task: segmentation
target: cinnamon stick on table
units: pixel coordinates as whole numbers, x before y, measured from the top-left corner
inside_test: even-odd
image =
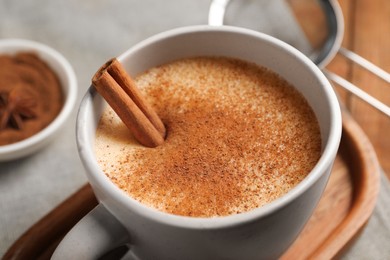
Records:
[[[110,60],[100,68],[92,78],[92,83],[98,92],[107,102],[130,130],[136,139],[143,145],[150,147],[155,147],[161,145],[164,141],[166,133],[165,127],[161,120],[153,109],[145,100],[132,79],[126,72],[122,65],[116,58]]]

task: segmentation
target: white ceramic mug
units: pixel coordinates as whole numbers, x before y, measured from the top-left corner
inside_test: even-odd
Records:
[[[284,196],[262,207],[245,213],[222,217],[206,218],[196,218],[173,215],[161,212],[143,205],[127,195],[112,183],[99,167],[96,161],[93,148],[97,124],[106,103],[102,99],[91,87],[81,103],[77,121],[77,137],[79,153],[87,172],[87,175],[100,204],[77,224],[68,234],[58,247],[53,258],[58,259],[92,259],[123,243],[129,244],[131,253],[135,258],[144,259],[275,259],[285,252],[296,238],[311,215],[318,202],[325,187],[338,149],[341,135],[341,114],[336,96],[329,82],[318,68],[309,59],[292,47],[272,37],[246,29],[233,27],[191,26],[177,29],[159,34],[139,43],[117,58],[131,74],[136,75],[152,67],[183,57],[208,55],[233,57],[256,63],[272,69],[295,86],[305,97],[313,109],[319,121],[323,144],[322,156],[316,166],[304,180]]]

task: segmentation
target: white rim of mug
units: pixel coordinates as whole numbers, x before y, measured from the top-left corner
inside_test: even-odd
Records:
[[[86,146],[89,134],[85,125],[87,114],[86,106],[92,106],[94,96],[97,94],[91,87],[84,97],[80,107],[81,117],[77,119],[77,139],[80,155],[88,174],[93,176],[92,186],[97,185],[104,188],[109,193],[112,198],[110,201],[116,201],[117,205],[131,208],[136,213],[154,221],[168,225],[184,228],[219,229],[217,228],[229,227],[242,224],[270,214],[287,204],[308,189],[313,183],[317,181],[331,164],[332,158],[336,157],[341,137],[341,113],[338,101],[335,93],[330,83],[318,67],[308,58],[303,54],[291,46],[275,38],[253,30],[229,26],[221,26],[197,25],[178,28],[157,34],[137,44],[118,57],[118,61],[122,59],[130,53],[135,52],[150,44],[182,34],[204,32],[224,32],[250,35],[272,43],[278,45],[295,56],[312,69],[312,70],[327,90],[327,94],[326,98],[331,111],[332,117],[331,126],[328,141],[325,145],[321,158],[306,178],[285,195],[263,206],[244,213],[218,217],[202,218],[182,216],[166,213],[142,204],[129,196],[114,184],[110,180],[103,172],[98,165],[92,150],[89,146],[86,150],[83,146]]]
[[[4,156],[10,155],[11,161],[15,156],[15,159],[20,157],[16,153],[25,149],[39,144],[57,132],[67,119],[71,113],[76,102],[77,94],[77,81],[75,73],[72,67],[65,57],[62,54],[50,47],[41,43],[30,40],[22,39],[4,39],[0,41],[0,54],[12,54],[23,51],[32,51],[38,55],[42,59],[58,74],[57,68],[53,68],[51,63],[57,63],[59,70],[62,70],[67,82],[67,86],[62,86],[62,90],[66,92],[63,106],[60,112],[50,124],[40,131],[32,136],[18,142],[7,145],[0,146],[0,159]]]

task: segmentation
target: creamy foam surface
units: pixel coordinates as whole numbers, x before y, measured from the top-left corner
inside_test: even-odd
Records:
[[[245,212],[262,206],[285,194],[304,179],[319,159],[321,151],[320,130],[314,114],[304,98],[290,85],[274,73],[264,68],[238,60],[227,58],[198,57],[176,61],[149,70],[135,79],[138,86],[166,126],[168,135],[164,144],[156,148],[147,148],[138,144],[116,114],[108,106],[103,114],[97,130],[95,149],[97,160],[104,173],[119,187],[133,198],[148,206],[173,214],[198,217],[216,217]]]

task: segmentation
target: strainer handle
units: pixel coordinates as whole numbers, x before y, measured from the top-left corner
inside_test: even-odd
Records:
[[[390,107],[385,104],[381,102],[350,82],[339,76],[338,75],[323,69],[324,74],[331,80],[347,90],[377,109],[386,115],[390,117]]]
[[[374,64],[357,54],[343,47],[339,48],[339,53],[343,55],[343,56],[347,58],[364,68],[382,79],[388,83],[390,83],[390,74]]]
[[[350,82],[339,76],[329,71],[323,70],[329,79],[346,89],[353,94],[369,104],[377,109],[386,115],[390,117],[390,107],[387,105],[381,102],[361,89]],[[357,54],[343,47],[341,47],[338,52],[339,53],[348,59],[354,62],[363,68],[377,76],[382,79],[388,83],[390,83],[390,74],[377,66],[371,62]]]

